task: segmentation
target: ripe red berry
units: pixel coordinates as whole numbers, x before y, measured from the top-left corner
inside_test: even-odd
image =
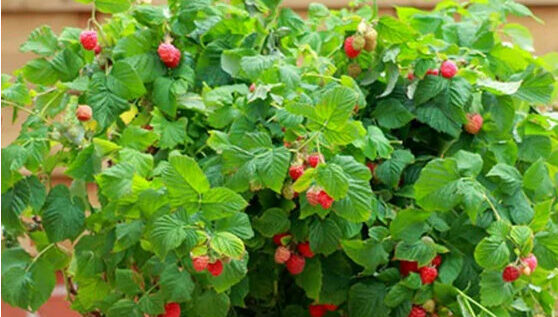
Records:
[[[399,263],[399,269],[402,276],[407,276],[412,272],[417,272],[419,271],[418,266],[418,262],[414,261],[409,261],[401,260]]]
[[[432,260],[431,265],[437,268],[439,268],[442,262],[442,259],[440,255],[436,255],[436,257]]]
[[[322,191],[316,187],[312,187],[306,191],[306,197],[308,202],[311,206],[315,206],[319,204],[320,203],[319,198],[319,193]]]
[[[289,169],[289,174],[292,179],[296,181],[298,178],[304,174],[304,166],[300,165],[291,165]]]
[[[439,70],[437,69],[429,69],[426,73],[426,75],[431,75],[438,76],[439,74]]]
[[[280,233],[282,234],[277,234],[272,237],[274,238],[272,238],[275,244],[279,246],[283,245],[282,240],[282,239],[286,237],[290,237],[292,235],[288,233]]]
[[[310,306],[309,304],[309,313],[311,317],[321,317],[325,315],[327,311],[324,305],[315,304],[311,304]]]
[[[506,282],[512,282],[518,279],[520,275],[520,271],[519,270],[516,266],[512,265],[508,265],[504,270],[502,274],[503,280]]]
[[[291,256],[291,252],[287,248],[283,246],[279,246],[276,250],[274,256],[275,263],[282,264],[288,261]]]
[[[421,279],[423,284],[430,284],[434,282],[438,275],[438,270],[434,267],[427,266],[419,269]]]
[[[286,263],[287,270],[293,275],[301,274],[304,269],[305,265],[305,258],[297,254],[292,254],[288,261]]]
[[[440,69],[441,75],[446,78],[451,78],[455,76],[457,74],[458,70],[457,66],[453,61],[447,60],[443,62]]]
[[[92,108],[87,105],[81,105],[77,107],[76,112],[76,116],[78,120],[84,122],[84,121],[88,121],[91,119],[92,115]]]
[[[415,78],[415,76],[413,72],[409,72],[407,75],[407,79],[411,81],[413,81]]]
[[[353,35],[349,37],[347,37],[344,43],[344,49],[347,56],[347,57],[351,58],[355,58],[360,54],[361,50],[356,50],[353,45],[354,39]]]
[[[102,51],[102,47],[101,46],[97,44],[94,49],[94,53],[97,55],[98,54]]]
[[[165,313],[163,314],[158,315],[158,317],[180,317],[181,312],[180,305],[177,303],[173,303],[167,303],[165,306]]]
[[[538,261],[535,255],[531,254],[529,256],[521,259],[521,261],[525,267],[524,267],[523,271],[526,275],[530,275],[536,268],[538,264]]]
[[[421,307],[414,304],[408,316],[409,317],[426,317],[427,315],[426,311]]]
[[[149,131],[153,130],[153,127],[151,125],[147,124],[142,127],[142,128]]]
[[[329,304],[323,304],[322,306],[328,311],[333,311],[337,310],[338,306],[337,305]]]
[[[367,162],[366,165],[369,169],[373,176],[374,175],[375,168],[379,165],[373,162]]]
[[[192,260],[193,266],[195,271],[200,272],[201,272],[208,268],[209,261],[209,257],[207,256],[197,256],[199,257],[194,257]]]
[[[334,201],[335,200],[324,191],[323,190],[319,192],[318,197],[318,201],[320,205],[321,205],[323,209],[329,209],[333,203]]]
[[[314,168],[321,162],[323,161],[323,156],[320,154],[312,154],[308,156],[307,160],[310,166]]]
[[[256,88],[256,87],[255,83],[252,83],[249,87],[249,91],[252,92],[254,92]]]
[[[315,255],[311,249],[310,246],[309,242],[302,242],[297,245],[297,249],[300,255],[304,256],[306,258],[311,258]]]
[[[181,58],[181,52],[173,45],[169,43],[161,43],[159,46],[157,51],[159,56],[161,60],[166,66],[170,68],[174,68],[178,66],[180,62]]]
[[[97,44],[97,35],[96,31],[88,30],[86,30],[81,32],[80,37],[80,41],[83,47],[87,50],[93,50],[96,48]]]
[[[479,133],[479,132],[482,128],[483,122],[483,117],[479,114],[474,113],[476,114],[467,114],[467,122],[464,126],[465,131],[466,131],[471,134],[475,135]]]
[[[218,276],[222,273],[223,269],[223,265],[221,261],[219,260],[217,260],[213,263],[209,263],[207,267],[207,269],[210,273],[210,274],[214,276]]]

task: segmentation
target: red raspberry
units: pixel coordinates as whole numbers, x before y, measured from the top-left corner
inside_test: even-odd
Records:
[[[439,70],[437,69],[429,69],[426,73],[426,75],[431,75],[438,76],[439,74]]]
[[[427,315],[426,311],[421,307],[414,304],[408,316],[409,317],[426,317]]]
[[[329,304],[323,304],[322,306],[328,311],[333,311],[337,310],[338,306],[337,305]]]
[[[399,269],[402,276],[407,276],[412,272],[417,272],[419,271],[418,266],[418,262],[414,261],[409,261],[401,260],[399,263]]]
[[[76,116],[78,120],[84,122],[84,121],[88,121],[91,119],[92,115],[92,109],[87,105],[80,105],[79,107],[78,105],[76,112]]]
[[[518,279],[520,275],[520,271],[519,270],[516,266],[512,265],[508,265],[504,270],[502,276],[504,281],[507,282],[512,282]]]
[[[443,62],[440,69],[441,75],[445,78],[451,78],[455,76],[458,71],[458,69],[456,65],[453,61],[447,60]]]
[[[222,273],[223,269],[223,265],[221,261],[219,260],[218,260],[213,263],[209,263],[207,267],[207,269],[210,273],[210,274],[214,276],[218,276]]]
[[[320,154],[312,154],[308,156],[307,160],[310,166],[314,168],[321,162],[324,160],[322,155]]]
[[[323,209],[329,209],[333,203],[334,201],[335,200],[324,191],[323,190],[319,192],[318,197],[318,201],[320,205],[321,205]]]
[[[147,124],[142,127],[142,128],[149,131],[153,130],[153,127],[151,125]]]
[[[308,202],[311,206],[315,206],[319,204],[320,203],[319,199],[319,195],[321,191],[321,190],[315,187],[311,187],[306,193],[306,197]]]
[[[325,309],[324,305],[315,304],[311,304],[310,306],[309,304],[309,313],[311,317],[320,317],[324,316],[327,312],[326,307]]]
[[[102,47],[101,46],[97,44],[94,49],[94,53],[97,55],[98,54],[102,51]]]
[[[353,112],[358,113],[359,109],[359,108],[358,104],[354,106],[353,111]]]
[[[276,250],[274,256],[275,263],[282,264],[288,261],[291,256],[291,252],[287,248],[283,246],[279,246]]]
[[[344,43],[344,49],[347,56],[347,57],[351,58],[355,58],[360,54],[361,50],[356,50],[353,46],[354,37],[352,36],[348,37],[347,37]]]
[[[379,165],[373,162],[367,162],[366,165],[369,169],[373,176],[374,175],[375,168]]]
[[[160,58],[166,66],[170,68],[174,68],[178,66],[180,62],[181,58],[181,52],[173,45],[169,43],[163,43],[161,44],[160,44],[157,51]]]
[[[289,174],[292,179],[296,181],[298,178],[304,174],[304,166],[300,165],[291,165],[289,169]]]
[[[158,315],[158,317],[180,317],[181,312],[180,305],[177,303],[173,303],[167,303],[165,306],[165,313],[163,314]]]
[[[302,242],[297,245],[297,249],[300,255],[301,255],[307,258],[311,258],[315,255],[311,249],[310,246],[309,242]]]
[[[279,246],[283,245],[282,240],[285,237],[291,237],[291,234],[287,233],[280,233],[282,234],[277,234],[273,236],[273,240],[276,245]]]
[[[525,267],[524,266],[523,272],[524,274],[529,275],[535,270],[538,264],[538,261],[535,255],[531,254],[528,257],[521,259],[521,261]]]
[[[97,35],[96,31],[88,30],[86,30],[81,32],[80,37],[80,41],[83,47],[87,50],[93,50],[96,48],[97,44]]]
[[[482,129],[483,121],[483,117],[479,114],[467,114],[467,118],[468,122],[464,125],[464,129],[469,133],[474,135],[478,134],[481,129]]]
[[[199,257],[194,257],[192,260],[193,266],[195,271],[200,272],[201,272],[208,268],[209,261],[209,257],[207,256],[197,256]]]
[[[293,275],[297,275],[301,273],[304,269],[305,265],[305,258],[297,254],[292,254],[288,261],[286,263],[287,270]]]
[[[412,81],[416,78],[415,77],[414,73],[410,72],[407,74],[407,79],[411,81]]]
[[[437,268],[439,268],[442,262],[442,259],[440,255],[438,255],[432,260],[431,265]]]
[[[255,83],[252,83],[249,87],[249,91],[252,92],[254,92],[256,88],[256,87]]]
[[[423,284],[430,284],[434,282],[438,275],[438,270],[434,267],[427,266],[419,269],[421,279]]]

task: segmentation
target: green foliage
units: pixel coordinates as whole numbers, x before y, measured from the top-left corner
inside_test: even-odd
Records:
[[[338,305],[328,316],[380,317],[407,316],[413,305],[429,306],[434,299],[436,316],[552,316],[558,287],[558,219],[557,214],[558,132],[555,115],[548,111],[556,99],[557,54],[533,55],[533,39],[526,27],[508,21],[508,15],[536,18],[526,6],[510,1],[439,2],[432,11],[396,7],[397,17],[378,15],[378,9],[359,0],[338,11],[311,3],[306,20],[274,1],[169,0],[165,7],[125,0],[78,0],[107,15],[105,21],[88,21],[97,32],[101,53],[84,50],[79,41],[81,29],[66,28],[58,35],[45,25],[36,29],[19,49],[38,55],[13,75],[2,75],[2,107],[12,107],[15,118],[26,113],[18,138],[2,149],[2,300],[34,312],[49,298],[55,286],[55,272],[63,271],[72,309],[86,316],[159,316],[170,301],[180,304],[183,316],[214,317],[237,316],[306,316],[309,304]],[[280,242],[294,254],[301,254],[299,243],[307,243],[315,256],[306,258],[304,270],[294,277],[274,261],[274,236],[285,233]],[[349,61],[342,48],[346,37],[375,28],[376,47]],[[422,284],[420,273],[397,270],[406,260],[429,266],[438,254],[443,258],[434,284]],[[168,40],[182,52],[178,67],[169,69],[159,58],[157,47]],[[195,270],[191,259],[201,256],[221,261],[224,270],[217,276]],[[454,78],[426,74],[446,60],[455,61],[459,71]],[[472,113],[479,113],[484,121],[478,134],[468,134],[463,127]],[[511,284],[502,279],[503,268],[515,264],[525,273]],[[91,106],[93,119],[82,123],[74,117],[78,104]],[[530,273],[520,259],[534,254],[540,266]],[[52,174],[62,169],[72,183],[53,185]],[[291,179],[290,166],[304,166],[305,172],[296,180]],[[323,201],[325,193],[334,200],[329,208]],[[320,155],[317,164],[308,162],[309,155]]]

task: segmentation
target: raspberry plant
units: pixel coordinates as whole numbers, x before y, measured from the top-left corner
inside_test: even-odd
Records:
[[[2,300],[34,312],[49,298],[55,284],[55,272],[62,271],[72,309],[86,316],[344,316],[367,317],[400,316],[552,316],[558,282],[558,231],[555,200],[558,165],[558,130],[547,108],[555,99],[556,54],[532,55],[532,40],[526,27],[507,21],[507,15],[536,17],[524,6],[509,0],[458,2],[445,0],[430,11],[397,7],[397,17],[378,16],[376,7],[357,2],[338,12],[313,3],[305,20],[275,0],[255,1],[169,0],[168,6],[94,0],[92,17],[85,29],[67,27],[57,36],[46,25],[35,30],[20,50],[39,55],[11,76],[2,74],[2,106],[27,115],[17,139],[2,149]],[[61,169],[72,183],[54,185],[51,174]],[[96,20],[96,11],[111,14],[101,23]]]

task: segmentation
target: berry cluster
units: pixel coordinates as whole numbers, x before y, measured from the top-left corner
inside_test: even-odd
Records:
[[[328,311],[333,311],[337,310],[338,306],[331,304],[310,304],[308,310],[309,308],[309,313],[311,317],[320,317],[324,316],[327,312]]]
[[[309,204],[313,206],[321,205],[323,209],[328,209],[333,205],[334,199],[324,190],[318,186],[311,186],[306,193],[306,197]],[[309,154],[304,163],[296,164],[290,166],[289,171],[289,175],[294,182],[303,175],[307,166],[314,168],[324,161],[324,157],[319,153]],[[292,194],[289,192],[285,192],[286,196],[291,197],[296,197],[297,193]]]
[[[505,282],[512,282],[518,279],[522,273],[528,276],[535,270],[538,264],[537,258],[532,253],[530,255],[526,257],[521,259],[521,264],[518,266],[511,264],[505,267],[502,274],[502,277]]]
[[[358,27],[358,31],[354,34],[346,38],[344,43],[344,47],[345,53],[349,59],[354,59],[359,55],[363,49],[369,52],[374,51],[376,47],[377,41],[377,33],[375,29],[364,21],[362,21]],[[353,70],[351,71],[355,76],[355,70],[353,65]],[[360,67],[358,72],[360,74]]]
[[[223,265],[222,261],[218,259],[215,261],[210,263],[210,260],[208,256],[204,255],[202,256],[198,256],[193,258],[192,261],[193,267],[195,271],[200,272],[206,270],[213,276],[218,276],[222,273],[223,269]]]
[[[315,255],[312,251],[308,242],[303,242],[296,244],[292,242],[292,236],[288,233],[281,233],[283,234],[278,234],[273,237],[273,241],[277,246],[274,256],[275,262],[279,264],[285,264],[288,271],[294,276],[303,272],[305,265],[305,258],[311,258]]]
[[[86,30],[81,32],[80,37],[80,41],[84,49],[88,50],[92,50],[96,53],[94,54],[98,54],[101,52],[101,48],[98,43],[97,32],[92,30]]]
[[[430,284],[434,282],[438,275],[438,269],[442,263],[442,259],[440,255],[438,255],[431,261],[430,265],[419,267],[418,262],[414,261],[409,261],[401,260],[399,263],[399,269],[402,276],[408,276],[412,272],[419,273],[423,284]]]

